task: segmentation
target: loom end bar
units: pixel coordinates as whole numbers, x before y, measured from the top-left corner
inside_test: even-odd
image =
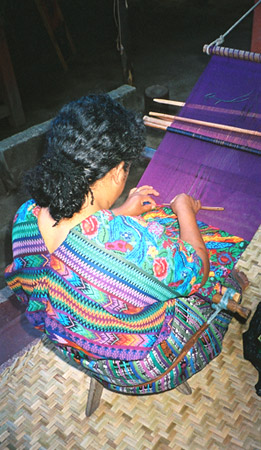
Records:
[[[239,314],[243,319],[247,320],[251,314],[251,310],[248,308],[241,306],[238,302],[238,295],[240,298],[240,293],[235,293],[233,299],[229,299],[227,303],[227,309],[232,312],[235,313]],[[213,303],[217,304],[217,306],[220,302],[222,297],[220,294],[215,294],[212,299]]]
[[[215,45],[211,46],[206,44],[203,47],[203,53],[207,53],[209,55],[216,55],[230,58],[237,59],[259,63],[261,63],[261,53],[247,51],[219,46],[220,45]]]

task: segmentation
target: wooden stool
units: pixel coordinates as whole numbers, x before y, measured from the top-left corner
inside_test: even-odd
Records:
[[[101,398],[103,389],[103,386],[95,379],[91,377],[90,385],[87,402],[86,411],[86,417],[90,417],[93,412],[97,409],[100,403]]]
[[[86,413],[86,417],[90,417],[95,410],[99,407],[103,390],[104,389],[102,385],[95,379],[91,377],[90,386],[87,400]],[[180,385],[175,388],[180,392],[185,395],[189,395],[193,392],[192,391],[187,381],[185,381]]]

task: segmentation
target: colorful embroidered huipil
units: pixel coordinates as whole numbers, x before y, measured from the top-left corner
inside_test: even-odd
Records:
[[[85,367],[88,373],[100,380],[109,389],[132,394],[147,394],[171,389],[201,369],[221,351],[222,340],[230,320],[229,314],[220,314],[182,364],[172,373],[146,388],[136,388],[131,386],[151,379],[164,372],[187,340],[212,312],[209,303],[194,295],[199,288],[203,273],[201,261],[192,247],[178,238],[179,231],[176,217],[169,208],[161,208],[138,217],[115,216],[112,211],[102,210],[90,216],[70,231],[65,240],[51,255],[48,251],[38,227],[37,216],[40,209],[32,199],[20,208],[14,220],[13,231],[13,251],[14,261],[6,268],[6,281],[21,301],[27,304],[27,316],[34,326],[46,333],[56,346]],[[210,297],[222,284],[226,284],[228,275],[247,243],[241,239],[199,223],[211,260],[210,281],[199,291],[200,295]]]

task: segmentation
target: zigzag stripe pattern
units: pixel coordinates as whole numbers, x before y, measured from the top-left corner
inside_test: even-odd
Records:
[[[44,331],[54,343],[64,349],[70,357],[77,359],[89,371],[102,381],[109,389],[132,394],[148,394],[171,389],[200,370],[220,353],[222,340],[229,324],[229,318],[224,314],[219,315],[213,324],[197,343],[181,365],[174,371],[159,382],[140,389],[133,387],[139,381],[148,381],[164,372],[179,352],[189,336],[193,334],[206,319],[212,311],[208,303],[197,298],[173,300],[178,295],[173,289],[122,258],[112,250],[105,250],[100,244],[84,235],[79,225],[72,229],[65,240],[55,252],[49,254],[38,228],[37,217],[31,212],[34,204],[30,203],[28,210],[25,205],[14,223],[13,242],[15,260],[6,270],[6,278],[9,285],[21,300],[28,303],[27,314],[34,326]],[[234,253],[229,260],[235,261],[241,251],[233,248]],[[202,292],[206,296],[209,289],[214,289],[212,285]],[[163,221],[167,221],[167,213],[163,213]],[[212,230],[219,240],[221,235]],[[181,258],[187,258],[182,252]],[[224,241],[229,238],[225,234]],[[215,271],[215,260],[213,266]]]
[[[104,389],[99,407],[88,420],[85,415],[86,400],[90,378],[86,376],[86,370],[72,361],[68,365],[68,359],[61,354],[50,340],[45,337],[23,355],[18,357],[1,375],[0,400],[1,429],[0,434],[0,448],[5,449],[61,449],[71,450],[82,449],[99,450],[103,449],[136,450],[255,450],[260,449],[261,403],[254,387],[258,378],[258,373],[252,364],[243,357],[242,334],[249,328],[249,321],[243,324],[233,319],[224,340],[222,353],[200,372],[188,380],[193,392],[188,397],[176,389],[159,395],[151,395],[143,397],[117,394]],[[244,294],[244,306],[250,307],[253,314],[260,300],[261,270],[261,228],[239,261],[238,268],[246,273],[251,284]]]
[[[147,382],[165,372],[173,361],[174,357],[178,355],[187,341],[196,331],[201,326],[202,322],[201,313],[199,316],[197,307],[203,303],[195,296],[189,297],[189,308],[184,308],[184,304],[176,299],[176,305],[174,321],[172,325],[172,331],[168,339],[152,349],[150,353],[142,361],[122,362],[115,360],[98,361],[94,364],[84,364],[87,370],[94,371],[105,387],[110,390],[127,394],[140,395],[145,395],[157,393],[172,389],[181,384],[184,380],[189,378],[202,369],[221,352],[222,342],[227,329],[222,326],[224,320],[229,323],[232,318],[225,313],[220,314],[209,328],[207,332],[203,333],[193,348],[179,365],[171,373],[166,375],[159,381],[143,387],[136,388],[130,386],[143,382]],[[184,321],[184,309],[193,311],[193,315],[188,315]],[[108,373],[113,373],[114,383],[108,382]],[[213,345],[208,345],[210,341]],[[210,314],[209,310],[206,317]]]
[[[156,300],[128,285],[124,278],[120,279],[112,279],[108,271],[107,273],[101,272],[99,267],[90,266],[88,261],[81,259],[71,251],[63,246],[57,251],[57,256],[60,260],[64,261],[66,265],[72,272],[76,272],[80,279],[88,280],[88,283],[95,286],[102,291],[108,292],[112,295],[118,296],[119,298],[123,298],[127,301],[129,300],[135,307],[143,307],[155,303]]]

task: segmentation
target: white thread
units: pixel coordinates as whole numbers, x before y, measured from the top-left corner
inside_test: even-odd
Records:
[[[233,25],[222,35],[221,35],[215,40],[208,45],[207,46],[206,52],[209,56],[210,55],[209,51],[211,47],[215,45],[219,45],[224,43],[224,39],[240,22],[253,10],[261,3],[261,0],[260,0],[255,4]]]

